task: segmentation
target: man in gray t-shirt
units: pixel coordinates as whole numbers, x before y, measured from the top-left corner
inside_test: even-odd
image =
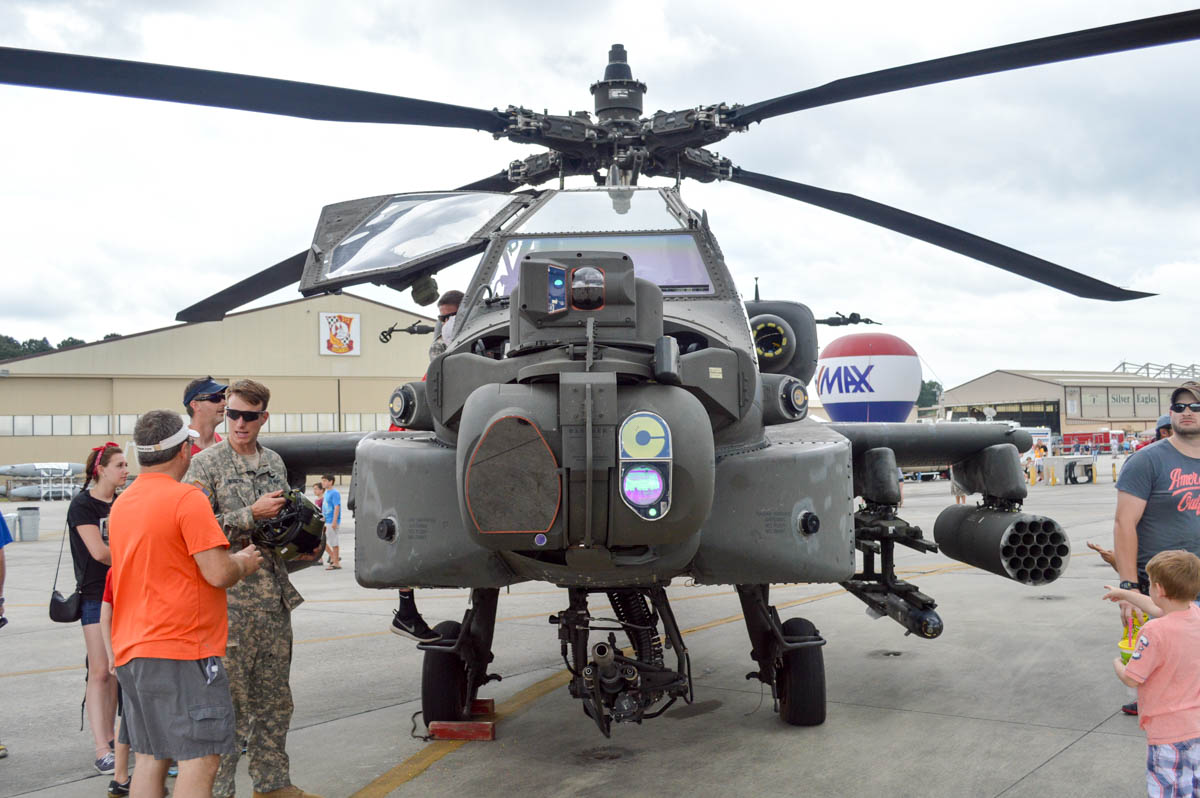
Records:
[[[1116,485],[1118,496],[1114,527],[1114,557],[1121,588],[1150,593],[1145,567],[1150,558],[1164,550],[1183,549],[1200,555],[1200,383],[1189,381],[1172,391],[1170,413],[1172,435],[1135,452],[1126,461]],[[1128,624],[1132,607],[1126,602],[1121,602],[1122,623]],[[1136,701],[1121,707],[1126,714],[1136,715],[1139,709]]]
[[[1200,383],[1189,381],[1172,393],[1170,413],[1172,436],[1139,450],[1128,458],[1117,481],[1118,499],[1114,529],[1115,565],[1124,587],[1138,587],[1144,594],[1149,590],[1144,565],[1158,552],[1171,549],[1184,549],[1200,555]]]

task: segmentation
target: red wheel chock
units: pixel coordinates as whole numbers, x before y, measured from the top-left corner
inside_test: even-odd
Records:
[[[468,721],[435,721],[428,724],[429,733],[435,740],[491,741],[495,740],[495,722],[491,720],[472,720]],[[494,699],[474,699],[471,708],[472,718],[487,717],[494,715]]]

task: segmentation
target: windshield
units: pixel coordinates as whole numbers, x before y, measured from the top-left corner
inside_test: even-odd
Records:
[[[689,233],[650,235],[620,235],[519,238],[507,242],[490,284],[494,296],[509,296],[517,285],[520,259],[532,252],[562,251],[567,250],[615,251],[627,254],[633,262],[636,276],[653,282],[660,287],[665,295],[701,295],[713,293],[712,282],[693,238]]]
[[[468,194],[442,194],[404,195],[394,198],[362,223],[333,249],[325,279],[341,278],[357,273],[397,267],[419,258],[462,243],[477,235],[483,226],[513,200],[512,196],[504,194],[472,193]]]
[[[522,234],[582,233],[606,231],[642,231],[679,229],[684,225],[669,209],[661,192],[655,189],[607,188],[578,191],[560,191],[551,196],[547,202],[521,221],[515,228]]]

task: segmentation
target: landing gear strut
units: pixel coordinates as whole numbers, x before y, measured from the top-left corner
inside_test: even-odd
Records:
[[[562,657],[572,676],[569,689],[572,696],[581,700],[585,714],[592,718],[605,736],[610,736],[612,722],[640,722],[661,715],[680,697],[691,704],[692,693],[688,653],[663,588],[657,586],[649,588],[626,588],[606,591],[615,618],[600,618],[591,616],[587,603],[588,589],[569,588],[569,608],[549,618],[550,622],[558,626]],[[633,656],[625,656],[617,646],[616,632],[623,632],[630,642]],[[675,651],[676,666],[673,670],[664,664],[664,646]],[[587,647],[590,631],[608,632],[607,639]],[[660,621],[665,637],[657,632]]]
[[[822,724],[826,718],[825,683],[822,647],[826,642],[811,622],[802,618],[794,618],[781,623],[776,609],[769,604],[769,586],[764,584],[736,585],[752,647],[751,655],[760,668],[747,674],[747,680],[757,679],[770,687],[782,719],[790,725],[813,726]]]
[[[425,722],[465,720],[469,718],[471,705],[480,687],[491,681],[499,681],[501,677],[486,671],[494,657],[491,650],[499,592],[496,588],[477,588],[472,590],[470,606],[461,622],[445,621],[433,628],[442,636],[438,641],[418,645],[425,653],[422,674],[422,709]]]

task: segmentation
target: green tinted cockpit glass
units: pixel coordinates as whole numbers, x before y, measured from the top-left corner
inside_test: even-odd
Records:
[[[507,241],[490,284],[494,296],[509,296],[517,284],[521,257],[534,252],[580,250],[620,252],[630,256],[637,276],[651,281],[660,287],[665,295],[709,295],[713,293],[712,282],[694,239],[689,233],[652,235],[615,235],[519,238]]]

